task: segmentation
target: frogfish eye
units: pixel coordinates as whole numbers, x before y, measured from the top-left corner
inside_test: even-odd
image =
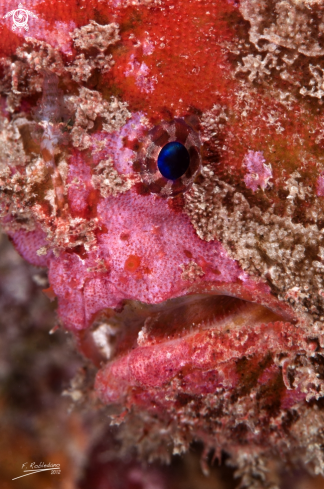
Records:
[[[137,157],[133,164],[133,168],[135,172],[139,173],[141,180],[141,190],[144,194],[151,193],[159,194],[162,197],[170,197],[184,192],[191,186],[201,167],[201,144],[198,132],[191,125],[181,118],[177,118],[172,121],[165,121],[154,127],[148,132],[140,142],[140,148],[138,152]]]
[[[164,177],[171,180],[175,180],[181,177],[187,170],[189,166],[190,162],[190,157],[188,151],[184,145],[176,141],[166,144],[161,150],[158,157],[158,166],[159,170]]]

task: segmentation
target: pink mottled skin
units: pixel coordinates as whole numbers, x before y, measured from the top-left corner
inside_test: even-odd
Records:
[[[59,299],[59,310],[65,325],[71,329],[82,329],[88,327],[92,318],[103,307],[115,307],[124,299],[134,299],[149,303],[156,303],[187,293],[191,287],[191,283],[181,278],[182,271],[181,266],[195,260],[202,268],[205,274],[194,284],[215,283],[229,283],[241,280],[250,281],[234,260],[228,258],[220,243],[207,243],[198,238],[187,217],[173,212],[168,206],[166,201],[153,195],[144,198],[138,195],[132,189],[128,193],[100,200],[97,207],[97,214],[99,225],[107,230],[99,235],[97,248],[84,259],[75,254],[63,254],[49,262],[49,277],[54,291]],[[71,303],[71,297],[78,297],[78,304],[82,304],[77,317],[65,312],[65,305]],[[127,268],[127,260],[132,256],[138,257],[141,263],[135,268]],[[102,261],[107,271],[93,272],[86,271],[98,267]],[[77,202],[81,211],[86,204],[79,193]],[[93,291],[100,290],[100,298]]]
[[[145,134],[147,128],[143,119],[145,115],[141,112],[133,114],[123,127],[119,131],[115,131],[109,134],[101,132],[99,132],[93,135],[92,144],[92,162],[96,165],[102,160],[108,158],[112,158],[115,167],[118,172],[124,175],[134,175],[133,165],[136,155],[136,153],[124,145],[124,138],[127,138],[131,142],[136,140]]]
[[[245,157],[243,163],[246,167],[248,171],[244,178],[244,181],[247,187],[250,188],[253,192],[257,191],[259,186],[263,190],[265,189],[269,181],[272,177],[272,173],[271,168],[267,165],[263,156],[262,152],[249,151]]]
[[[77,153],[74,157],[70,159],[69,171],[67,181],[69,186],[68,191],[68,195],[69,205],[73,215],[83,215],[87,211],[89,194],[93,188],[91,184],[91,170],[89,166],[84,164],[82,158],[81,154]]]
[[[318,178],[316,184],[316,193],[318,197],[323,197],[324,195],[324,174],[322,173]]]
[[[35,265],[35,266],[46,267],[49,261],[49,257],[53,254],[49,252],[41,256],[37,255],[37,250],[46,245],[47,243],[46,237],[41,229],[37,229],[29,232],[22,230],[14,232],[9,233],[9,235],[13,241],[16,248],[23,257],[29,262]]]
[[[106,402],[123,402],[129,388],[136,387],[140,390],[158,389],[167,384],[183,370],[190,366],[189,373],[183,377],[182,389],[187,393],[197,392],[197,385],[202,386],[202,391],[209,388],[212,392],[216,387],[225,386],[232,388],[238,387],[239,379],[235,370],[235,361],[245,356],[252,356],[259,352],[266,340],[269,352],[287,348],[289,344],[298,338],[295,329],[290,323],[278,322],[266,324],[255,322],[252,331],[249,325],[238,328],[230,333],[222,330],[215,331],[211,328],[195,333],[190,334],[183,338],[150,345],[140,346],[128,354],[108,364],[106,368],[101,371],[97,378],[97,388]],[[214,375],[212,386],[209,385],[210,379],[204,379],[206,371]],[[265,384],[269,381],[268,377],[261,374],[258,380],[261,384]],[[197,373],[192,377],[190,370]],[[301,348],[295,343],[295,348]],[[133,402],[128,398],[128,402]]]

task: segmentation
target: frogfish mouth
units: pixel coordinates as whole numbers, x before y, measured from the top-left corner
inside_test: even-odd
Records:
[[[44,19],[39,27],[35,18],[28,34],[13,31],[5,19],[0,26],[6,34],[0,46],[1,93],[0,106],[0,206],[2,226],[21,255],[34,265],[48,268],[49,287],[44,293],[57,300],[60,326],[71,332],[78,349],[96,368],[93,390],[119,429],[125,444],[135,445],[142,458],[166,460],[173,454],[185,452],[194,440],[203,443],[205,457],[213,450],[217,458],[223,449],[240,470],[263,480],[267,463],[273,459],[307,464],[316,473],[323,472],[324,316],[324,183],[323,128],[324,18],[318,2],[273,2],[210,0],[177,1],[165,0],[88,2],[82,13],[67,0],[53,23],[50,5],[45,12],[36,1],[28,7]],[[312,29],[312,42],[304,28]]]

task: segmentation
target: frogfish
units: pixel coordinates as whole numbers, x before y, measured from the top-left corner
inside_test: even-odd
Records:
[[[324,90],[324,4],[322,0],[111,0],[70,0],[54,3],[29,0],[25,5],[33,14],[24,29],[13,25],[6,2],[0,4],[0,223],[20,255],[35,266],[47,268],[50,287],[43,292],[57,301],[58,325],[71,333],[78,349],[97,369],[91,392],[107,407],[126,444],[134,445],[145,460],[168,461],[173,454],[184,454],[195,440],[203,444],[206,461],[212,452],[215,459],[224,451],[246,480],[268,488],[267,467],[274,461],[308,468],[314,474],[324,474]]]

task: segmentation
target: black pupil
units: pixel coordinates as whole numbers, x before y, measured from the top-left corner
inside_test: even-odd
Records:
[[[164,177],[171,180],[175,180],[181,177],[186,172],[189,167],[190,163],[190,157],[188,152],[184,145],[178,142],[170,142],[165,145],[161,150],[158,157],[158,166],[159,170]]]

